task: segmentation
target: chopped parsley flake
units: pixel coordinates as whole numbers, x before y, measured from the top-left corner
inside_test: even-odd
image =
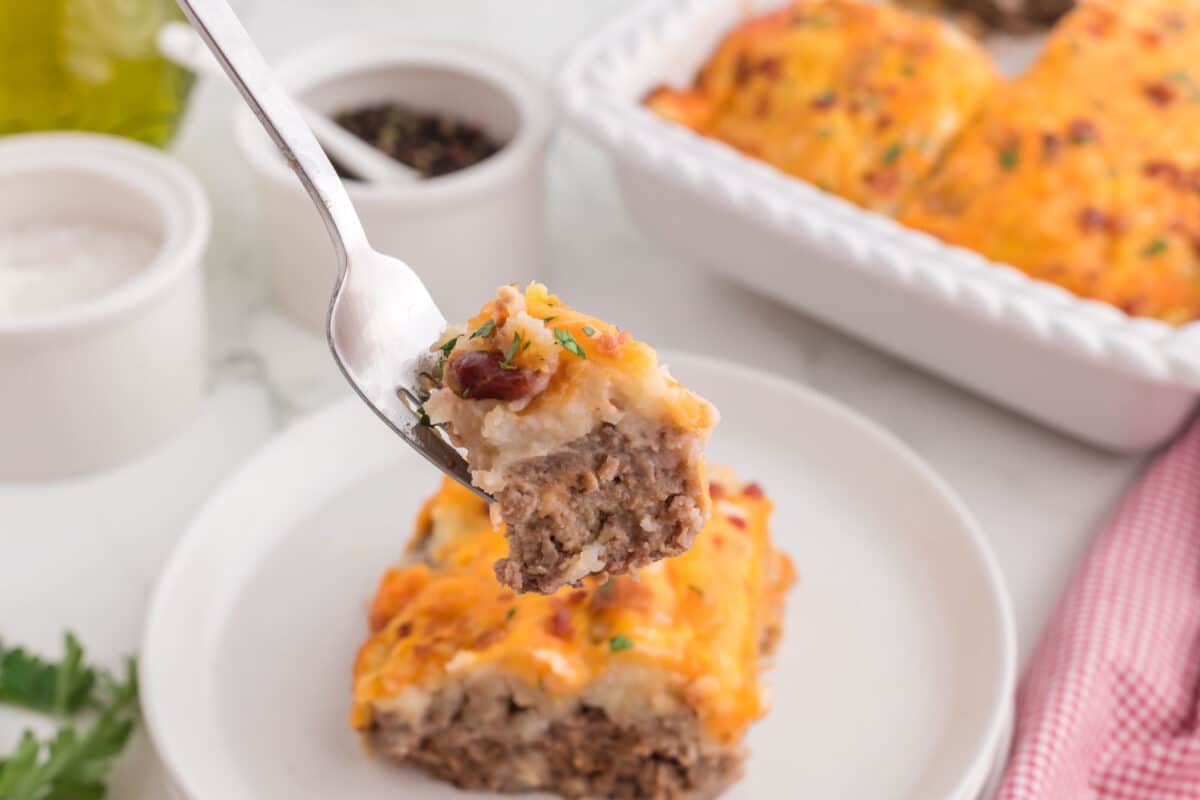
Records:
[[[570,332],[562,329],[554,329],[554,335],[557,343],[569,352],[581,358],[586,359],[587,357],[585,352]]]
[[[688,588],[693,592],[700,596],[700,597],[704,597],[704,591],[699,587],[694,584],[688,584]]]
[[[550,316],[542,319],[543,322],[547,325],[559,317],[555,316]]]
[[[495,323],[494,319],[490,319],[477,329],[470,335],[469,339],[482,338],[489,338],[494,334],[495,328]]]
[[[448,357],[455,347],[461,336],[455,336],[442,345],[440,349],[444,357]]]
[[[904,149],[903,145],[899,143],[896,143],[887,148],[882,159],[884,164],[891,164],[898,160],[902,154]]]
[[[1169,243],[1165,238],[1159,237],[1152,241],[1142,250],[1141,255],[1148,258],[1160,255],[1166,252],[1169,247]]]
[[[471,391],[472,387],[468,386],[463,389],[461,396],[465,399],[469,398]]]
[[[433,427],[431,420],[424,408],[421,404],[417,409],[420,424],[425,427]]]
[[[506,621],[511,621],[514,617],[516,613],[516,607],[510,607],[507,612],[506,617]]]
[[[582,329],[583,333],[590,338],[596,334],[596,330],[589,326],[585,325]]]
[[[628,637],[622,634],[619,634],[612,637],[609,644],[611,652],[619,652],[632,649],[635,643]]]
[[[511,370],[516,368],[512,360],[519,351],[522,340],[519,333],[516,333],[503,361],[501,361],[499,365],[501,369]]]
[[[913,77],[916,73],[916,68],[911,64],[906,63],[902,65],[901,70],[901,74],[906,77]]]
[[[999,154],[999,162],[1001,167],[1006,171],[1012,171],[1016,169],[1019,164],[1020,159],[1019,146],[1015,144],[1004,148]]]

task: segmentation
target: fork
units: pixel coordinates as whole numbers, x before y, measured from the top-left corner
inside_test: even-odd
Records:
[[[490,502],[491,497],[472,485],[466,461],[434,428],[422,423],[420,371],[429,357],[429,348],[443,332],[447,322],[422,282],[405,262],[372,249],[343,184],[313,134],[225,0],[178,0],[178,3],[302,183],[317,209],[336,250],[337,272],[327,322],[327,340],[337,365],[358,396],[402,439],[442,471]]]

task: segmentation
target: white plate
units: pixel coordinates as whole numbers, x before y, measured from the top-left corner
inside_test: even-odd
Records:
[[[735,799],[789,797],[939,800],[968,800],[981,791],[1005,734],[1016,667],[1013,621],[997,567],[975,523],[943,483],[893,438],[866,421],[806,389],[761,373],[693,356],[670,358],[674,374],[716,403],[724,415],[710,454],[763,484],[777,502],[773,536],[795,559],[803,578],[789,599],[786,634],[770,680],[775,708],[750,734],[751,757],[746,778],[728,794]],[[194,522],[165,569],[151,606],[141,664],[146,720],[172,776],[190,800],[448,798],[468,795],[366,757],[348,726],[351,662],[365,631],[365,606],[383,570],[398,558],[420,502],[437,485],[437,475],[353,400],[299,423],[267,448],[219,491]]]

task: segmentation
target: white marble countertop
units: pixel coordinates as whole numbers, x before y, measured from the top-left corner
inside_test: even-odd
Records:
[[[755,295],[695,271],[664,254],[638,232],[619,202],[602,157],[576,136],[563,131],[551,152],[546,282],[566,298],[586,298],[588,308],[664,348],[695,349],[767,369],[826,392],[893,430],[947,479],[980,519],[998,555],[1015,605],[1022,659],[1026,659],[1065,580],[1104,517],[1141,465],[1138,459],[1108,455],[1066,440]],[[238,161],[229,128],[233,90],[210,80],[199,87],[175,152],[203,179],[215,208],[215,235],[208,259],[213,320],[213,374],[210,398],[190,428],[147,459],[106,475],[49,487],[0,486],[0,637],[53,650],[68,626],[103,660],[136,651],[147,596],[159,567],[190,515],[223,477],[291,418],[347,393],[318,339],[289,326],[270,306],[252,191]],[[631,0],[565,3],[558,0],[349,0],[244,0],[238,7],[269,56],[282,54],[333,33],[373,27],[472,39],[507,52],[546,77],[570,44]],[[122,767],[114,795],[119,800],[161,798],[154,759],[143,741]],[[0,718],[0,751],[5,750],[26,719]]]

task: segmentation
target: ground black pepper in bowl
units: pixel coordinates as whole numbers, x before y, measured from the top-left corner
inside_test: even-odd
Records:
[[[480,163],[498,152],[503,146],[479,127],[469,122],[438,114],[420,112],[399,103],[383,103],[336,113],[333,118],[338,124],[391,157],[415,170],[426,179],[453,173]],[[355,175],[334,160],[334,166],[343,178],[356,179]]]

